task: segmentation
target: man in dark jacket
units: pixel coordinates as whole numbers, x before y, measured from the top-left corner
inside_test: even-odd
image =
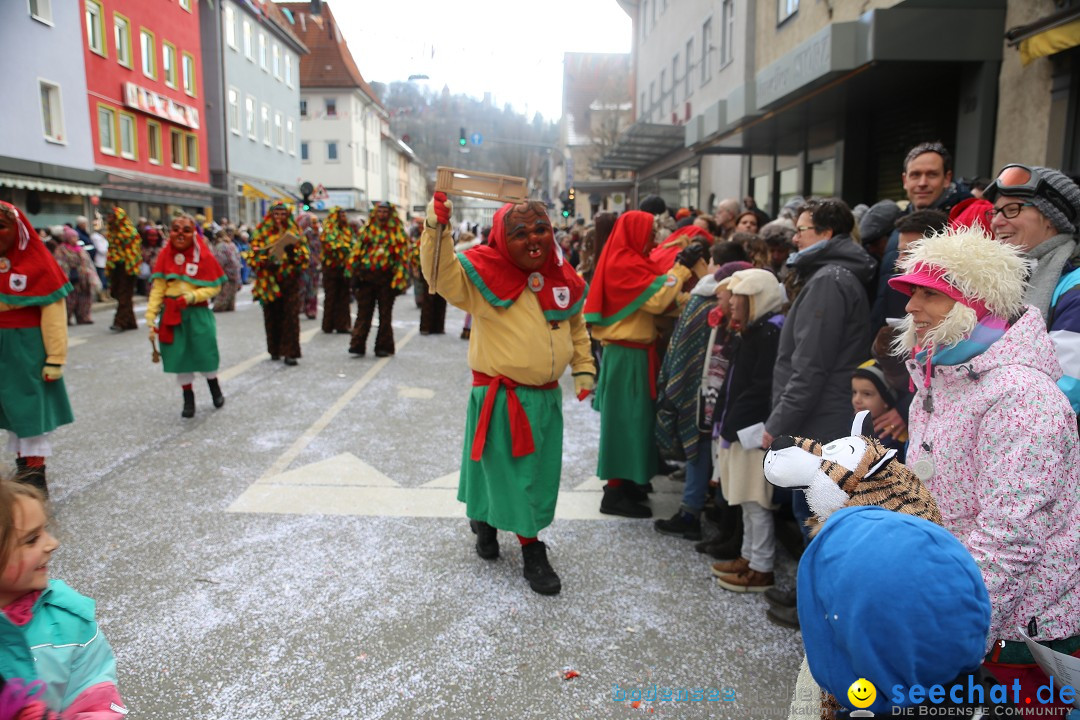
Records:
[[[867,353],[870,343],[869,305],[864,285],[874,274],[875,263],[868,253],[850,237],[855,221],[849,208],[839,199],[811,200],[800,209],[794,239],[798,251],[787,260],[796,277],[797,294],[793,297],[781,332],[772,388],[773,409],[765,425],[763,448],[768,448],[776,436],[793,435],[827,441],[849,435],[851,424],[850,377]],[[794,596],[773,590],[764,595],[773,606],[768,612],[769,620],[792,627],[798,627]],[[792,508],[803,529],[804,542],[808,542],[805,520],[811,515],[803,492],[794,492]]]

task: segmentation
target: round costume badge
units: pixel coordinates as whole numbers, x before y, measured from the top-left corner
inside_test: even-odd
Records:
[[[538,292],[544,288],[544,278],[542,274],[538,272],[534,272],[529,275],[528,280],[528,288],[534,292]]]
[[[174,263],[177,265],[181,265],[185,263],[185,257],[183,253],[176,253],[174,256]]]
[[[0,273],[5,273],[9,271],[11,267],[11,263],[9,259],[5,257],[0,257]]]

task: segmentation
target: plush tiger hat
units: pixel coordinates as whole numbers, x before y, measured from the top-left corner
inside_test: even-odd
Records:
[[[815,515],[806,522],[813,536],[828,517],[841,507],[871,505],[924,518],[940,525],[942,521],[939,508],[930,493],[912,470],[895,459],[896,450],[885,448],[876,437],[860,434],[869,411],[862,411],[855,418],[850,436],[834,440],[825,445],[811,439],[783,435],[775,439],[764,459],[764,473],[769,482],[780,487],[804,490],[809,507]]]

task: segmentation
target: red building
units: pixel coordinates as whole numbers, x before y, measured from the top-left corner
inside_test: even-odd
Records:
[[[84,52],[90,118],[96,167],[108,174],[101,191],[103,205],[121,204],[132,217],[146,216],[155,220],[168,220],[174,211],[203,212],[212,204],[204,117],[205,106],[197,0],[82,0]]]

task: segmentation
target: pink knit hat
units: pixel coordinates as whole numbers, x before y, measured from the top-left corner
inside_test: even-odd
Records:
[[[974,310],[980,320],[988,314],[989,310],[985,303],[978,299],[965,297],[961,291],[948,282],[946,269],[927,263],[918,263],[911,267],[908,273],[889,279],[888,283],[890,287],[909,296],[913,294],[913,286],[925,287],[936,291]]]

